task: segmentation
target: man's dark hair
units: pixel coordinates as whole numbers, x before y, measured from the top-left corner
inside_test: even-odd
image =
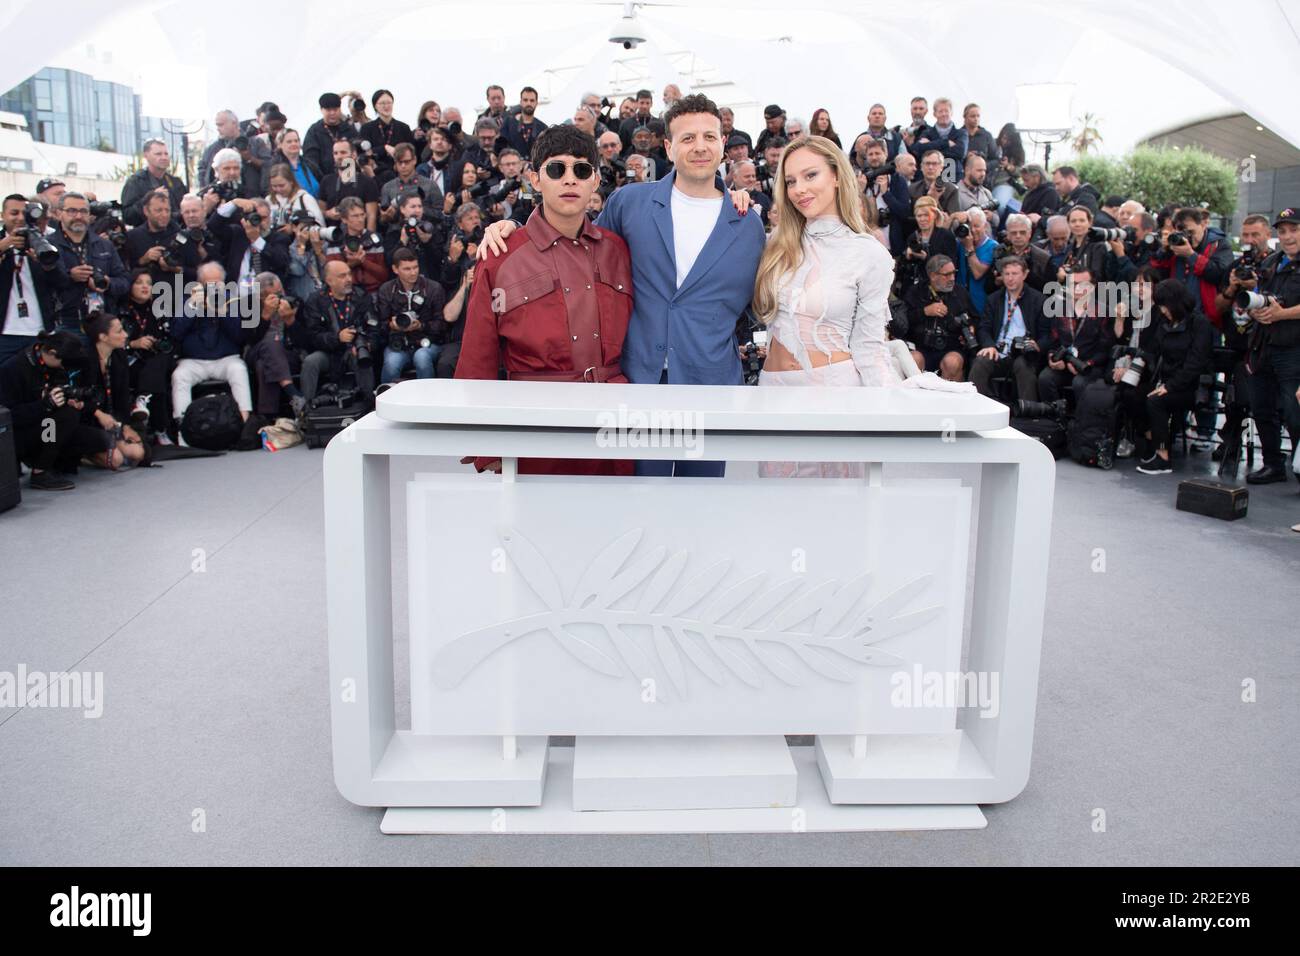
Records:
[[[1000,259],[997,263],[997,269],[1000,271],[1011,265],[1016,265],[1028,273],[1028,266],[1024,257],[1017,255],[1009,255]]]
[[[1176,227],[1190,220],[1197,222],[1199,224],[1206,222],[1208,218],[1208,213],[1205,209],[1198,207],[1185,207],[1177,209],[1173,217],[1173,221]]]
[[[2,202],[7,203],[11,201],[15,201],[23,203],[25,205],[28,201],[26,197],[17,193],[5,196]]]
[[[418,257],[414,251],[405,247],[401,247],[394,252],[392,258],[392,264],[394,268],[400,263],[406,261],[418,261]]]
[[[913,97],[909,103],[922,102],[926,102],[928,105],[928,101],[926,97],[917,95]]]
[[[647,99],[647,98],[653,100],[654,96],[653,92],[648,89],[639,89],[636,94],[636,100]]]
[[[85,347],[80,336],[67,331],[57,330],[38,333],[37,340],[41,349],[54,352],[65,366],[77,366],[83,364],[86,358]]]
[[[161,193],[155,191],[151,191],[144,196],[141,201],[141,209],[146,208],[154,202],[159,201],[167,202],[170,207],[170,197]]]
[[[1067,178],[1071,177],[1075,178],[1079,178],[1078,172],[1076,168],[1071,166],[1066,165],[1064,166],[1058,166],[1055,172],[1059,173],[1063,178]]]
[[[1250,214],[1245,217],[1242,222],[1242,226],[1249,225],[1262,225],[1271,228],[1271,222],[1269,217],[1259,214]]]
[[[1136,217],[1144,229],[1151,231],[1156,230],[1156,223],[1155,218],[1149,213],[1145,212],[1140,214]]]
[[[764,146],[764,152],[768,149],[775,148],[783,149],[788,145],[788,141],[785,137],[777,136],[769,139]]]
[[[715,117],[721,129],[721,118],[718,108],[714,102],[703,94],[690,94],[679,99],[663,114],[662,118],[667,136],[671,139],[671,125],[672,121],[682,115],[691,114],[707,113]]]
[[[559,124],[549,127],[539,136],[531,151],[531,164],[534,169],[540,171],[545,163],[554,156],[570,155],[588,161],[595,167],[598,163],[598,153],[595,139],[589,134],[571,125]]]
[[[490,96],[491,91],[495,89],[500,90],[504,97],[505,92],[503,87],[497,84],[492,84],[487,87],[485,92],[485,96]]]
[[[531,93],[539,98],[540,98],[537,90],[530,86],[526,86],[521,89],[520,94],[521,99],[525,93]]]

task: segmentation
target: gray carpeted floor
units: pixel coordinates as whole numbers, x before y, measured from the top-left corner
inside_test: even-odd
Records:
[[[1032,775],[1025,793],[1008,804],[986,808],[989,826],[979,832],[758,836],[576,837],[384,837],[377,828],[382,811],[351,806],[334,789],[330,764],[323,588],[320,451],[235,454],[123,475],[83,474],[76,492],[29,493],[18,510],[0,516],[0,576],[4,584],[0,671],[103,671],[106,702],[99,720],[68,709],[0,709],[0,863],[13,864],[836,864],[1299,864],[1300,695],[1295,602],[1300,568],[1300,496],[1295,483],[1252,489],[1249,517],[1230,524],[1173,510],[1178,475],[1206,470],[1205,454],[1180,462],[1176,476],[1142,477],[1128,461],[1107,473],[1059,462],[1049,595]],[[1105,548],[1106,572],[1091,571],[1095,548]],[[1241,701],[1247,679],[1258,689],[1255,703]],[[1098,808],[1105,812],[1105,832],[1095,830]]]

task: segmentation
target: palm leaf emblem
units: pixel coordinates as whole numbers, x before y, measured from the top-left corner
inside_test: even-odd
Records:
[[[502,531],[500,541],[521,578],[545,605],[545,610],[461,634],[439,649],[433,659],[433,678],[438,687],[453,688],[495,651],[529,634],[547,632],[563,651],[588,668],[612,678],[643,678],[653,672],[651,656],[626,629],[649,629],[653,656],[679,695],[687,695],[687,672],[692,668],[717,687],[732,679],[758,689],[770,678],[791,686],[802,686],[809,672],[828,681],[847,682],[854,680],[851,665],[900,666],[908,661],[875,645],[918,628],[944,613],[942,605],[906,610],[932,584],[933,574],[920,575],[873,602],[868,600],[874,577],[869,571],[842,583],[831,579],[812,585],[804,574],[769,583],[767,573],[754,573],[723,586],[734,562],[724,558],[684,578],[689,552],[656,547],[636,554],[645,529],[632,529],[612,541],[593,558],[566,601],[557,576],[539,550],[515,529]],[[609,641],[602,647],[575,631],[575,625],[598,625]],[[634,605],[625,598],[640,585],[646,585]],[[797,668],[779,649],[790,651],[804,667]]]

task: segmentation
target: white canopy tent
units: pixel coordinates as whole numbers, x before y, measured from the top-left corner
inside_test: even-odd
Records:
[[[757,133],[763,104],[775,102],[804,119],[824,106],[845,140],[862,130],[870,103],[885,103],[891,124],[907,120],[907,102],[915,94],[979,102],[988,128],[1017,119],[1015,86],[1028,83],[1073,82],[1072,116],[1096,115],[1105,152],[1120,152],[1156,129],[1241,109],[1292,143],[1300,144],[1300,112],[1288,105],[1300,74],[1300,0],[1239,0],[1235,3],[1108,0],[1032,6],[1001,0],[973,4],[948,0],[857,3],[832,0],[704,0],[698,3],[637,5],[648,42],[629,52],[607,40],[624,7],[621,3],[476,3],[391,0],[370,6],[336,0],[317,0],[309,6],[253,0],[224,0],[218,5],[158,0],[63,0],[58,6],[19,0],[0,15],[10,54],[0,63],[0,88],[6,90],[68,51],[111,51],[119,73],[125,65],[149,115],[207,119],[226,106],[245,117],[264,99],[273,99],[300,129],[319,117],[315,100],[321,91],[392,89],[399,117],[411,123],[421,101],[432,98],[470,113],[484,106],[486,83],[502,83],[512,103],[522,84],[542,91],[541,118],[553,122],[570,116],[583,90],[622,94],[646,84],[658,95],[669,81],[737,108],[738,125]]]

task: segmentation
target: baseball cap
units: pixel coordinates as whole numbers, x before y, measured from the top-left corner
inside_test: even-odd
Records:
[[[782,115],[784,111],[779,105],[771,104],[764,109],[764,116],[768,119],[775,118]]]
[[[1300,211],[1292,207],[1288,207],[1279,212],[1272,225],[1276,227],[1281,224],[1285,223],[1300,224]]]
[[[48,178],[40,180],[37,184],[35,192],[40,193],[44,192],[50,188],[56,186],[67,186],[63,181],[55,179]]]
[[[724,148],[729,149],[733,147],[742,145],[746,146],[750,145],[749,140],[744,136],[734,132],[726,141]]]
[[[340,108],[342,103],[341,98],[337,93],[324,93],[319,98],[319,105],[321,108],[328,109]]]

